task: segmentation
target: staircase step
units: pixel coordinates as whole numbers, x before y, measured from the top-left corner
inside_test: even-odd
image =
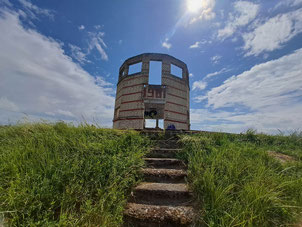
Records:
[[[176,149],[180,148],[181,144],[177,141],[179,140],[175,140],[169,139],[171,140],[157,140],[154,142],[156,146],[156,147],[165,148],[175,149],[176,147]]]
[[[149,182],[168,183],[185,183],[185,177],[187,177],[187,175],[186,171],[177,169],[158,169],[150,168],[141,169],[144,176],[145,181]]]
[[[177,183],[179,184],[165,183],[157,183],[143,182],[136,187],[133,191],[133,193],[130,199],[133,202],[142,204],[163,205],[190,205],[192,197],[191,193],[188,189],[187,184]]]
[[[186,166],[185,165],[183,161],[178,159],[168,158],[144,158],[144,159],[146,163],[147,167],[152,168],[156,168],[173,169],[185,169]]]
[[[173,227],[177,226],[182,227],[189,226],[193,222],[194,216],[194,211],[192,207],[178,206],[174,207],[168,206],[164,206],[148,205],[142,204],[128,203],[128,204],[124,213],[125,221],[126,222],[125,226],[149,227]]]
[[[181,149],[177,149],[163,148],[156,148],[154,149],[149,153],[145,156],[152,158],[152,157],[155,158],[175,158],[177,154],[178,153],[182,150]]]

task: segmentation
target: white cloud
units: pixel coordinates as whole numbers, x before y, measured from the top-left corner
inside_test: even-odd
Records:
[[[277,4],[275,8],[281,7],[283,6],[287,6],[288,8],[288,6],[292,7],[300,5],[302,5],[302,0],[283,0],[281,1]]]
[[[6,6],[12,7],[12,5],[10,1],[8,0],[0,0],[0,4],[2,4]]]
[[[237,29],[248,24],[253,20],[254,20],[258,13],[259,9],[259,5],[246,1],[238,1],[234,3],[234,7],[235,11],[234,13],[229,15],[229,19],[226,25],[223,29],[218,30],[218,38],[223,39],[228,37],[234,34]]]
[[[169,43],[169,39],[167,37],[163,43],[162,42],[162,47],[169,49],[173,46],[171,45],[173,44]]]
[[[298,10],[284,14],[278,15],[266,21],[265,23],[261,24],[257,27],[251,32],[243,34],[243,37],[245,44],[243,48],[246,52],[247,50],[246,56],[252,55],[256,56],[265,51],[272,51],[281,48],[284,43],[288,41],[296,35],[302,31],[302,9],[298,9]]]
[[[114,98],[106,93],[106,87],[97,84],[97,80],[75,63],[64,52],[60,43],[48,37],[44,36],[32,29],[25,29],[22,25],[18,17],[17,13],[2,9],[0,12],[0,28],[1,32],[0,41],[0,95],[1,99],[0,122],[7,123],[7,119],[13,120],[17,120],[23,117],[24,113],[36,118],[57,119],[76,121],[80,121],[84,119],[90,122],[96,122],[102,125],[112,126]],[[18,111],[21,113],[11,112],[11,111]]]
[[[37,18],[35,14],[43,15],[48,17],[53,18],[53,16],[54,16],[52,11],[47,9],[43,9],[38,7],[30,2],[31,1],[25,0],[20,0],[18,1],[22,4],[26,11],[28,15],[32,18],[38,19]]]
[[[84,30],[85,28],[85,26],[83,25],[81,25],[77,28],[80,30]]]
[[[0,112],[1,110],[1,109],[11,111],[19,111],[19,109],[16,104],[12,102],[5,97],[0,97]]]
[[[209,43],[209,44],[213,42],[212,41],[200,40],[202,41],[197,41],[193,44],[188,47],[192,49],[193,48],[200,48],[200,45],[206,44]]]
[[[104,26],[102,25],[95,25],[94,28],[98,30],[102,29]]]
[[[280,106],[281,103],[285,103],[289,104],[289,101],[296,98],[302,97],[302,67],[301,63],[302,55],[302,49],[300,49],[292,54],[280,58],[276,60],[269,61],[255,66],[248,71],[244,72],[238,76],[234,76],[225,81],[220,87],[214,88],[208,93],[209,104],[216,108],[234,105],[235,104],[240,104],[245,105],[254,110],[270,106]]]
[[[193,73],[189,73],[189,77],[193,77],[194,76]]]
[[[205,79],[207,79],[211,77],[213,77],[226,72],[230,71],[230,70],[226,68],[222,68],[221,70],[211,73],[210,73],[206,75]]]
[[[239,132],[245,129],[252,127],[264,132],[276,132],[278,128],[283,131],[293,130],[302,125],[301,110],[302,112],[302,67],[301,63],[302,55],[302,48],[293,53],[271,61],[257,65],[246,71],[225,81],[221,86],[211,89],[207,94],[208,102],[208,106],[213,109],[210,120],[214,122],[212,126],[216,124],[218,120],[226,122],[223,127],[229,127],[235,129]],[[225,107],[234,108],[233,112],[219,112],[218,110]]]
[[[80,63],[83,64],[90,62],[86,57],[87,55],[87,53],[82,52],[81,48],[75,45],[69,44],[69,46],[71,50],[71,56]]]
[[[211,60],[213,64],[217,64],[220,60],[222,57],[223,56],[218,55],[214,55],[216,56],[211,57]]]
[[[199,95],[201,96],[197,96],[193,98],[194,102],[199,103],[205,100],[207,100],[208,97],[205,95]]]
[[[200,46],[200,42],[198,41],[193,44],[188,47],[190,48],[199,48]]]
[[[91,38],[89,44],[88,51],[88,55],[94,48],[100,53],[102,60],[108,61],[108,56],[105,50],[107,47],[107,46],[103,40],[103,38],[105,34],[104,32],[89,32],[90,38]]]
[[[207,83],[203,81],[196,81],[193,83],[192,90],[203,90],[207,87]]]
[[[209,20],[214,19],[216,15],[214,11],[214,9],[216,2],[215,0],[202,0],[201,6],[198,12],[196,13],[199,14],[191,19],[190,24],[191,24],[199,20]]]

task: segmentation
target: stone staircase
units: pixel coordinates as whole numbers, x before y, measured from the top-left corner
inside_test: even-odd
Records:
[[[144,181],[133,190],[124,213],[125,226],[164,227],[175,226],[188,226],[192,225],[194,217],[194,210],[192,206],[192,195],[188,188],[186,181],[187,172],[185,164],[180,160],[176,158],[176,155],[180,150],[177,145],[177,140],[171,139],[161,140],[157,140],[157,147],[152,150],[145,159],[146,164],[146,168],[142,169],[142,173],[144,174]]]

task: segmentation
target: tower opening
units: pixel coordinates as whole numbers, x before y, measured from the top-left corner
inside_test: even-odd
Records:
[[[150,61],[149,68],[149,84],[156,85],[161,85],[162,69],[162,62],[158,61]]]
[[[142,62],[138,62],[140,63],[134,63],[136,64],[129,65],[129,73],[128,73],[129,75],[134,74],[141,72],[142,64]]]
[[[182,78],[182,75],[183,71],[182,73],[183,70],[179,67],[173,64],[171,64],[171,74],[177,77]]]

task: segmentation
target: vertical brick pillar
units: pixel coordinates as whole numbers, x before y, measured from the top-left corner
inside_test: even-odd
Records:
[[[147,75],[149,78],[149,64],[150,66],[149,62],[150,64],[149,60],[143,59],[142,64],[142,66],[141,71],[142,75]]]
[[[163,60],[162,63],[162,75],[161,75],[162,77],[167,76],[169,76],[171,73],[171,66],[170,62]],[[167,84],[163,84],[163,79],[160,81],[162,81],[162,85],[166,85]]]
[[[129,72],[129,65],[125,65],[124,74],[125,72],[124,76],[128,76]]]

